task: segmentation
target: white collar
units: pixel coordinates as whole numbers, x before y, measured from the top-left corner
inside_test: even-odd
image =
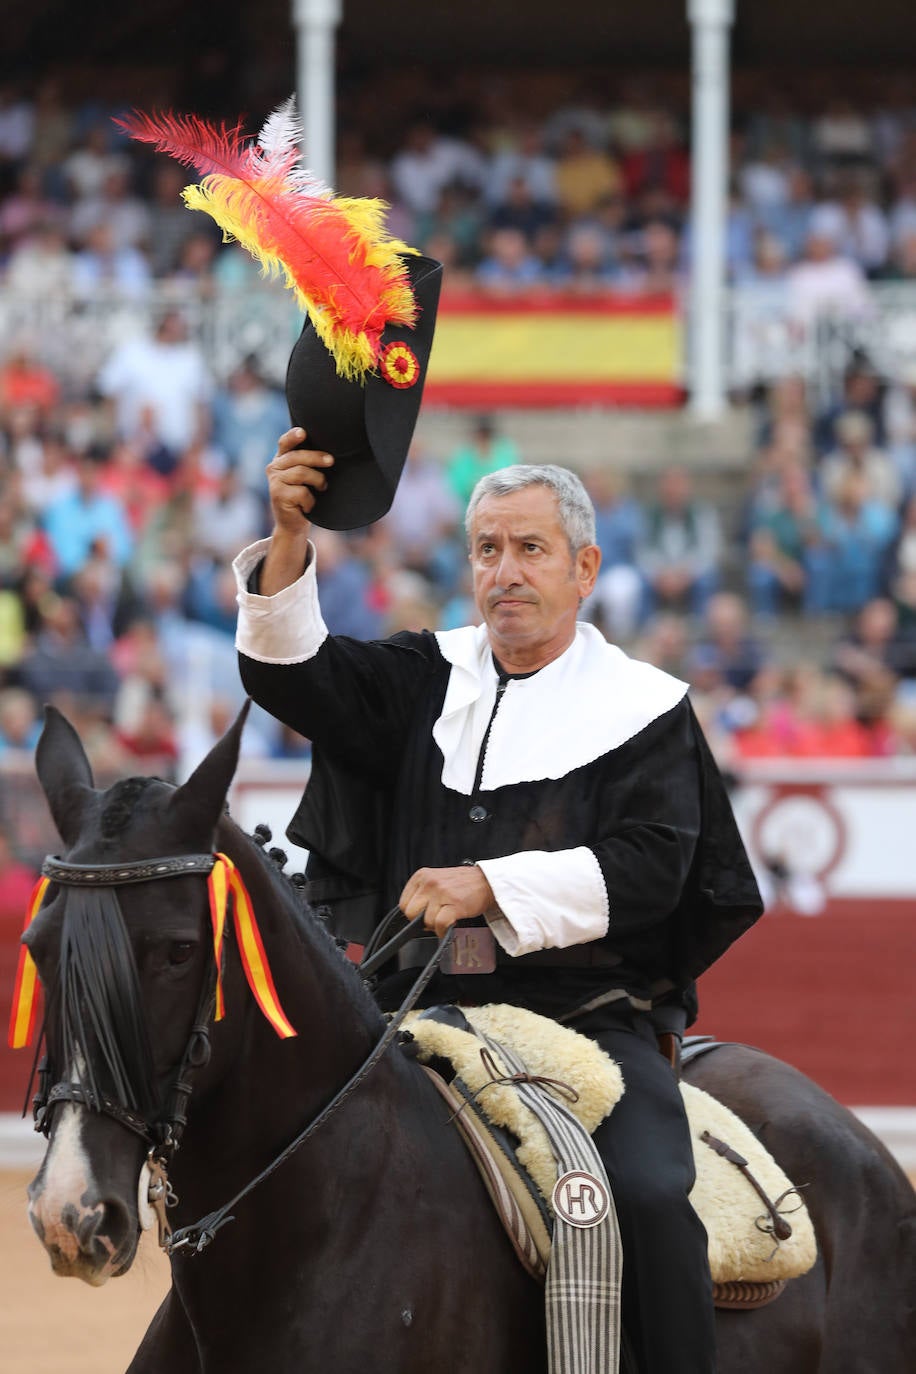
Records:
[[[492,724],[480,787],[487,791],[516,783],[559,778],[621,746],[685,697],[688,685],[648,664],[629,658],[622,650],[608,643],[594,626],[579,623],[573,643],[563,654],[529,678],[510,680]],[[495,704],[497,679],[485,625],[441,632],[436,635],[441,654],[452,666],[442,712],[431,733],[443,756],[443,785],[469,796],[473,788],[480,747]]]

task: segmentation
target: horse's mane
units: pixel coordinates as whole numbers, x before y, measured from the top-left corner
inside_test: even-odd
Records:
[[[291,925],[308,953],[326,968],[328,977],[338,984],[357,1017],[366,1023],[368,1028],[380,1033],[383,1026],[382,1014],[355,966],[307,901],[302,887],[281,867],[286,858],[280,850],[273,851],[274,857],[254,838],[238,826],[227,814],[221,820],[216,843],[244,872],[250,888],[256,915],[262,901],[270,899],[253,889],[254,880],[250,872],[245,870],[245,859],[250,858],[254,863],[256,872],[289,915]]]

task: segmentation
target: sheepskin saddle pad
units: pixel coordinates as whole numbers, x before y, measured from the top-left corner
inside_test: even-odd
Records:
[[[413,1036],[418,1060],[435,1072],[441,1092],[452,1103],[454,1119],[468,1141],[492,1197],[507,1184],[530,1231],[522,1246],[512,1237],[519,1256],[533,1274],[544,1276],[553,1221],[551,1198],[556,1180],[555,1160],[544,1128],[523,1102],[513,1083],[513,1073],[491,1046],[505,1044],[524,1062],[528,1075],[568,1106],[587,1132],[594,1132],[625,1090],[620,1069],[595,1042],[544,1017],[513,1006],[494,1005],[470,1008],[441,1008],[410,1015],[405,1024]],[[816,1259],[816,1242],[809,1214],[799,1193],[750,1129],[731,1111],[699,1088],[681,1083],[693,1141],[697,1177],[690,1199],[708,1231],[710,1264],[718,1306],[746,1307],[776,1296],[787,1280],[809,1271]]]

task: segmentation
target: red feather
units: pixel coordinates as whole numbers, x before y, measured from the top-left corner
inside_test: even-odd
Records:
[[[337,360],[338,368],[344,375],[360,376],[377,361],[381,333],[387,323],[414,324],[415,304],[400,253],[408,249],[388,236],[381,221],[385,207],[381,202],[335,199],[330,189],[298,166],[297,126],[291,101],[269,120],[260,142],[245,143],[240,126],[213,126],[193,115],[147,115],[137,112],[116,122],[131,136],[197,169],[205,178],[201,185],[185,191],[189,203],[210,213],[226,232],[237,238],[269,270],[281,269],[311,316],[316,329]]]
[[[154,117],[134,110],[128,117],[114,119],[115,123],[135,140],[153,145],[160,152],[167,153],[186,166],[193,166],[203,175],[219,173],[235,177],[247,176],[250,171],[250,149],[243,144],[243,132],[241,122],[231,127],[224,123],[216,127],[194,115],[177,115],[166,113]]]

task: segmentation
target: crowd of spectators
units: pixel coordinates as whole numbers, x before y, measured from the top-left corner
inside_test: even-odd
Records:
[[[391,203],[391,229],[446,263],[446,286],[503,294],[536,289],[581,293],[678,293],[690,269],[688,110],[670,107],[636,79],[540,114],[435,105],[391,123],[341,121],[336,184],[342,194],[381,196]],[[729,276],[806,319],[829,305],[860,315],[869,309],[869,281],[916,279],[916,101],[904,90],[871,109],[840,98],[804,115],[773,93],[754,108],[738,109],[732,132],[727,254]],[[245,258],[223,249],[205,218],[186,214],[177,195],[187,176],[181,168],[132,145],[112,122],[113,111],[96,102],[68,103],[58,82],[48,77],[31,90],[0,84],[0,268],[7,287],[20,292],[55,289],[86,296],[108,286],[126,296],[140,297],[158,280],[209,291],[231,285],[247,275]]]
[[[264,467],[288,421],[283,396],[249,357],[225,380],[216,377],[179,309],[170,309],[149,333],[118,342],[85,387],[43,362],[39,340],[8,340],[0,358],[0,757],[27,757],[37,738],[41,702],[54,699],[74,720],[100,772],[149,765],[180,776],[221,732],[242,699],[233,646],[235,601],[229,562],[242,546],[267,532]],[[647,477],[637,456],[595,452],[582,472],[597,507],[604,570],[587,611],[614,641],[688,679],[715,747],[730,767],[754,756],[876,756],[916,752],[916,371],[886,380],[863,357],[850,366],[841,393],[822,405],[797,376],[778,381],[757,402],[754,445],[737,510],[707,498],[689,471],[670,465]],[[339,189],[390,198],[392,229],[447,262],[447,285],[501,292],[549,286],[585,291],[672,291],[689,268],[688,163],[682,123],[634,93],[625,108],[565,108],[542,120],[464,132],[415,120],[392,156],[380,160],[349,130],[340,139]],[[111,290],[133,299],[163,280],[184,283],[187,295],[227,289],[254,269],[179,205],[182,169],[126,146],[104,112],[69,107],[52,81],[29,98],[0,89],[0,267],[8,293]],[[783,280],[811,310],[833,293],[865,301],[871,277],[916,274],[916,114],[902,107],[872,115],[838,107],[810,120],[773,112],[747,118],[735,135],[728,263],[734,280]],[[402,628],[447,628],[473,618],[462,529],[462,510],[479,475],[527,459],[494,416],[469,417],[466,441],[449,453],[413,448],[390,516],[353,536],[317,532],[323,609],[331,631],[372,638]],[[243,740],[250,757],[306,759],[309,744],[256,711]],[[793,627],[802,654],[788,659],[783,647]]]
[[[220,387],[176,312],[170,312],[150,339],[128,341],[104,362],[90,395],[62,400],[60,381],[46,366],[15,349],[0,367],[0,760],[34,747],[41,703],[53,699],[75,718],[98,768],[117,771],[153,761],[181,776],[222,730],[241,700],[233,643],[236,611],[230,561],[240,548],[269,531],[263,469],[288,422],[282,397],[248,360]],[[843,394],[822,413],[811,413],[806,387],[798,378],[776,383],[759,408],[755,449],[737,501],[709,500],[689,469],[673,465],[640,474],[637,455],[596,453],[582,472],[595,504],[603,565],[596,592],[584,610],[615,642],[687,679],[720,758],[731,766],[755,756],[882,756],[916,750],[916,425],[902,423],[916,387],[889,387],[860,359],[846,376]],[[461,513],[477,477],[527,458],[492,415],[468,420],[466,440],[449,451],[431,453],[414,443],[390,515],[372,527],[347,535],[316,530],[323,609],[331,631],[368,639],[406,628],[448,628],[473,619]],[[307,758],[308,743],[256,712],[243,744],[249,757]]]

